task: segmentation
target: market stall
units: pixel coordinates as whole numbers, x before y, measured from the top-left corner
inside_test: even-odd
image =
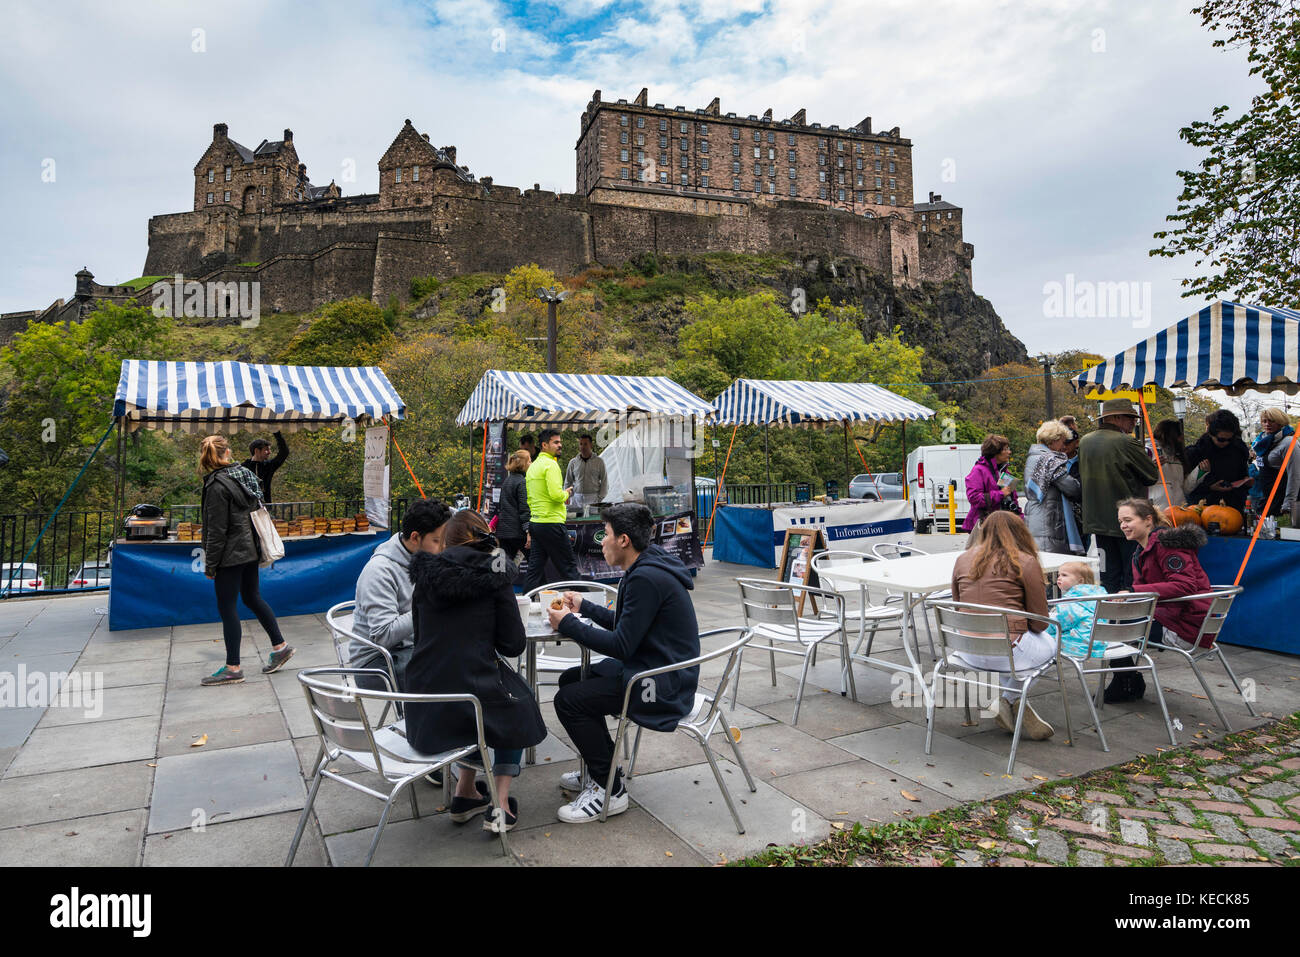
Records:
[[[560,374],[490,370],[485,373],[456,419],[458,426],[485,426],[481,463],[480,508],[489,515],[495,510],[509,452],[503,445],[507,428],[591,430],[597,449],[616,450],[606,466],[611,478],[618,477],[618,487],[611,482],[606,498],[611,501],[643,501],[657,517],[655,541],[680,557],[689,569],[703,566],[700,531],[694,505],[694,461],[700,452],[695,423],[710,412],[708,404],[665,377]],[[582,576],[598,579],[615,579],[622,573],[604,563],[599,544],[601,502],[571,502],[567,525]]]
[[[714,506],[714,559],[775,569],[787,529],[794,527],[819,528],[829,548],[867,551],[874,543],[899,540],[913,531],[911,511],[906,502],[841,501],[798,504],[769,502],[762,506]],[[713,405],[712,425],[733,425],[733,434],[742,425],[763,426],[765,446],[769,427],[827,429],[841,424],[844,430],[846,476],[845,491],[852,468],[848,453],[850,424],[858,422],[888,423],[931,418],[934,411],[874,384],[739,379],[717,397]]]
[[[353,597],[358,574],[389,525],[388,420],[405,418],[405,406],[380,368],[307,367],[219,362],[160,362],[125,360],[112,412],[117,423],[120,464],[126,434],[144,427],[191,433],[233,432],[257,429],[292,431],[338,427],[365,446],[365,511],[345,517],[301,516],[277,522],[286,556],[261,572],[261,592],[279,616],[319,612]],[[203,572],[201,515],[198,522],[181,522],[170,528],[166,517],[153,518],[147,537],[121,537],[114,542],[109,603],[110,631],[219,621],[212,585]],[[117,496],[119,516],[125,512],[125,476],[120,466]],[[241,603],[241,617],[253,617]]]
[[[1281,390],[1294,395],[1300,388],[1300,311],[1217,301],[1070,380],[1076,390],[1100,386],[1110,390],[1139,389],[1144,385],[1221,389],[1233,395]],[[1293,627],[1282,602],[1300,590],[1300,541],[1260,540],[1262,523],[1235,536],[1212,535],[1199,557],[1213,584],[1240,584],[1245,590],[1235,601],[1220,639],[1226,642],[1300,655],[1300,631]],[[1282,494],[1286,464],[1273,488],[1267,491],[1266,504]],[[1294,436],[1286,460],[1298,453]]]

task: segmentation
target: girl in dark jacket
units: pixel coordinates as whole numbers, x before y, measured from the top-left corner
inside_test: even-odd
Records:
[[[517,572],[478,513],[467,509],[455,514],[443,529],[444,550],[438,554],[416,554],[411,561],[415,647],[406,671],[408,691],[419,694],[473,693],[482,705],[486,743],[494,750],[492,771],[505,812],[485,822],[484,829],[513,828],[518,816],[518,801],[509,795],[511,779],[519,774],[522,750],[542,742],[547,733],[538,705],[524,681],[500,658],[520,656],[526,646],[525,632],[511,584]],[[473,743],[478,738],[472,706],[462,703],[449,704],[413,703],[406,706],[407,737],[413,748],[424,753],[437,753]],[[460,775],[450,809],[452,820],[460,824],[489,809],[486,788],[475,783],[475,771],[467,769]]]
[[[498,506],[495,533],[507,557],[513,561],[527,547],[530,514],[527,497],[525,474],[531,462],[531,456],[525,449],[519,449],[510,456]]]
[[[214,581],[218,608],[222,620],[227,663],[215,673],[200,680],[204,686],[239,683],[244,680],[240,659],[242,629],[237,608],[238,597],[254,613],[272,641],[272,653],[263,673],[275,672],[295,653],[282,638],[274,612],[260,595],[258,571],[260,554],[250,514],[261,506],[259,481],[256,476],[243,466],[234,464],[227,440],[221,435],[211,435],[202,441],[200,464],[205,474],[201,503],[203,552],[206,576]]]

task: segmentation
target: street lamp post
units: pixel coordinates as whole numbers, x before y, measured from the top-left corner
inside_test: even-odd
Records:
[[[547,373],[557,373],[557,309],[558,303],[563,301],[569,297],[569,291],[543,287],[536,290],[535,294],[539,300],[547,303],[548,312],[547,329]]]
[[[1187,401],[1186,396],[1179,394],[1175,394],[1172,399],[1173,412],[1180,422],[1185,421]]]

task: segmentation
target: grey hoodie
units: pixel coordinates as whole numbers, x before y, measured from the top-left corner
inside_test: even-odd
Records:
[[[414,643],[414,632],[411,612],[413,588],[409,575],[412,554],[402,544],[399,534],[395,534],[376,548],[359,576],[356,589],[356,604],[353,619],[354,632],[390,650]],[[354,667],[376,653],[371,649],[352,640],[349,645],[349,659]]]

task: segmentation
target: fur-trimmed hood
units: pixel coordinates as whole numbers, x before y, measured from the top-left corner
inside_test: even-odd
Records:
[[[1162,528],[1158,530],[1159,541],[1162,546],[1166,548],[1196,551],[1205,546],[1208,540],[1207,533],[1200,527],[1190,523],[1174,528]]]
[[[518,570],[501,549],[482,550],[468,546],[455,546],[437,554],[419,553],[412,557],[409,574],[415,589],[417,601],[422,597],[436,604],[483,598],[502,587],[512,585]]]

